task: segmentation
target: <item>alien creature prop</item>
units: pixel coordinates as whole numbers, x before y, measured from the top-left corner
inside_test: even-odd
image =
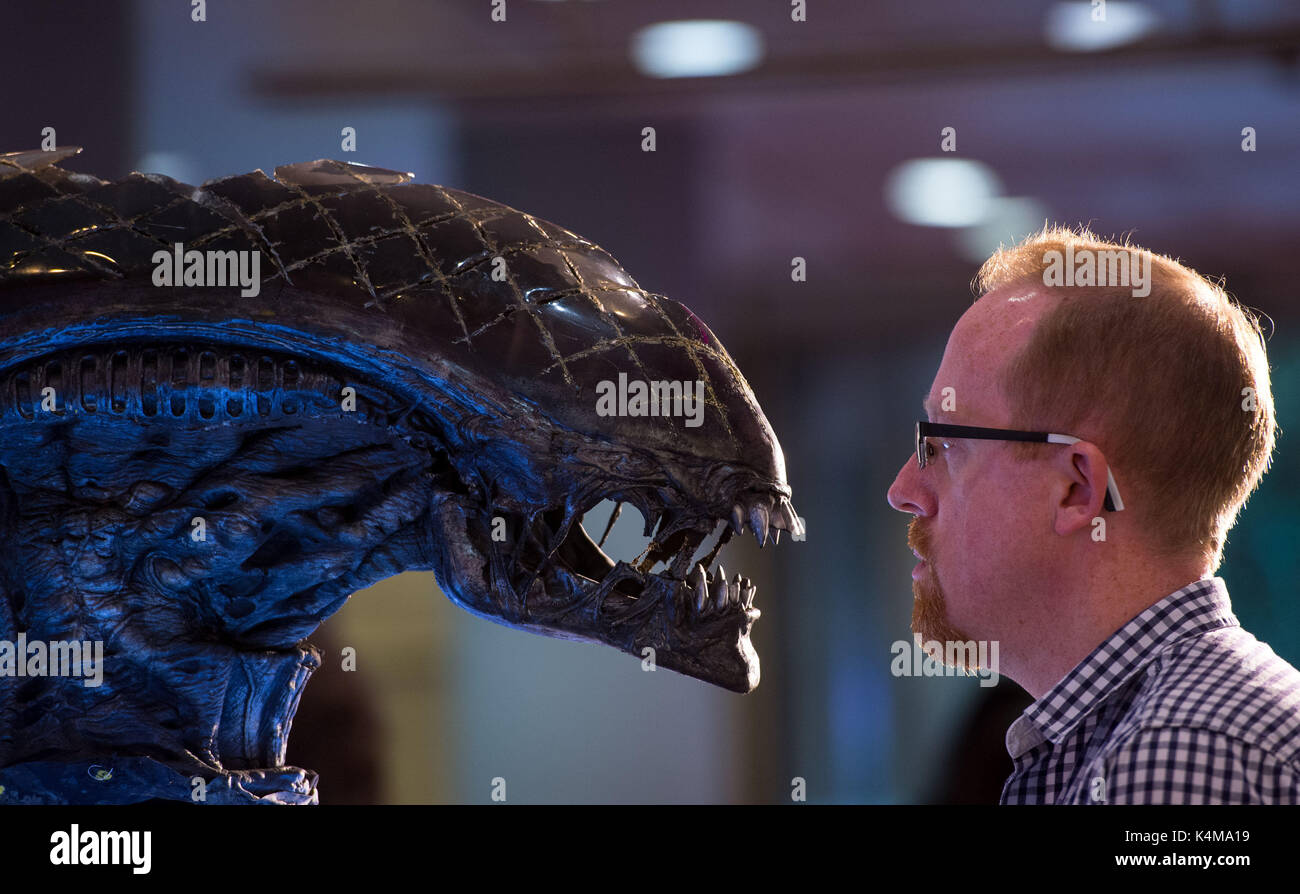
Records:
[[[315,773],[283,765],[287,738],[303,686],[321,657],[304,639],[355,591],[403,570],[432,570],[449,598],[476,615],[530,632],[609,645],[738,693],[757,686],[760,667],[748,635],[757,614],[749,581],[707,571],[728,537],[749,527],[761,544],[785,530],[802,537],[776,438],[741,374],[714,334],[682,304],[644,291],[601,248],[557,226],[470,193],[411,182],[408,174],[325,159],[191,185],[147,173],[109,182],[58,167],[70,149],[0,155],[0,642],[49,643],[45,662],[0,649],[0,802],[113,802],[165,798],[237,802],[316,803]],[[704,407],[696,425],[666,411],[658,416],[598,414],[597,387],[615,381],[700,383]],[[581,517],[604,499],[638,508],[652,542],[638,562],[611,561],[583,529]],[[52,674],[56,644],[102,642],[102,682]]]

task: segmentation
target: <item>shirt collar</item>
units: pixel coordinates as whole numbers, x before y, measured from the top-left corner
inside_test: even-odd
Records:
[[[1054,687],[1028,707],[1016,725],[1024,737],[1023,721],[1035,726],[1043,737],[1057,744],[1085,717],[1101,704],[1104,699],[1158,657],[1159,653],[1179,640],[1223,627],[1239,625],[1232,611],[1225,582],[1218,576],[1195,581],[1165,597],[1133,618],[1098,646]]]

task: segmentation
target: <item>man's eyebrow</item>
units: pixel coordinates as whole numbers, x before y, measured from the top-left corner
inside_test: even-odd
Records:
[[[932,420],[934,415],[931,409],[931,403],[928,391],[923,397],[921,405],[924,413],[927,419]]]

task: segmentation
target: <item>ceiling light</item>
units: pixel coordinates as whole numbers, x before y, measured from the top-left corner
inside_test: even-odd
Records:
[[[647,75],[660,78],[716,76],[731,75],[751,69],[758,65],[763,55],[763,39],[757,28],[741,22],[718,20],[663,21],[641,29],[632,36],[631,57],[638,70]]]

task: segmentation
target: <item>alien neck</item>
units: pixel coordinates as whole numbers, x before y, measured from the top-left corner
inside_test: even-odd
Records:
[[[80,412],[81,396],[60,397],[60,413],[28,420],[4,413],[5,462],[0,473],[0,768],[32,761],[77,761],[105,757],[143,756],[205,778],[237,771],[283,767],[290,728],[304,686],[322,658],[304,639],[358,590],[402,570],[429,568],[427,518],[436,494],[431,453],[395,436],[386,410],[340,424],[330,393],[317,392],[318,413],[302,391],[292,419],[280,415],[283,402],[277,395],[269,413],[203,423],[192,399],[180,419],[169,412],[143,418],[134,400],[121,412]],[[233,392],[216,390],[214,403],[222,408]]]

